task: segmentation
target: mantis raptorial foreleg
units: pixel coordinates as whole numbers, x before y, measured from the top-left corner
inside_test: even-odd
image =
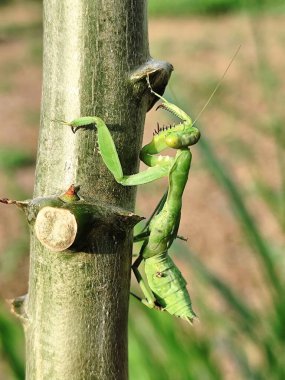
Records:
[[[158,130],[150,143],[143,147],[140,153],[140,158],[149,168],[145,171],[132,175],[124,175],[115,145],[112,137],[105,123],[101,118],[94,116],[81,117],[70,122],[63,122],[72,128],[73,132],[82,127],[92,124],[96,126],[98,133],[98,142],[100,153],[105,164],[118,182],[125,186],[132,186],[147,183],[158,179],[168,175],[172,167],[175,163],[175,158],[167,156],[155,156],[167,148],[180,149],[194,144],[200,139],[200,133],[198,129],[192,126],[191,118],[182,110],[159,95],[154,92],[152,92],[163,100],[161,107],[176,115],[182,122],[165,130]]]
[[[64,122],[65,124],[70,126],[74,132],[81,127],[92,124],[96,125],[98,133],[98,142],[100,153],[105,164],[112,174],[117,182],[125,186],[132,186],[151,182],[168,175],[170,169],[173,163],[173,159],[169,157],[162,159],[143,172],[132,175],[124,175],[115,145],[111,135],[106,125],[102,119],[95,116],[91,117],[82,117],[69,122]],[[159,146],[156,151],[159,152]]]

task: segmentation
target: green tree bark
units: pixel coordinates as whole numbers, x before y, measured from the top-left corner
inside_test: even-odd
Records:
[[[44,0],[44,43],[43,86],[40,136],[37,162],[34,198],[27,214],[31,225],[31,248],[29,293],[25,300],[20,299],[16,308],[24,321],[26,337],[27,380],[127,379],[127,323],[132,237],[129,221],[124,223],[123,211],[116,223],[109,215],[118,213],[112,206],[133,211],[135,199],[135,188],[122,187],[116,183],[104,165],[96,147],[96,128],[83,129],[73,134],[69,128],[55,121],[61,119],[69,121],[79,116],[94,115],[101,117],[107,124],[114,138],[125,173],[131,174],[137,171],[145,114],[155,100],[147,88],[145,78],[149,73],[153,88],[161,94],[164,90],[172,69],[171,65],[150,59],[148,47],[146,5],[145,0],[74,0]],[[51,251],[40,243],[34,233],[33,212],[41,197],[46,197],[45,203],[54,206],[53,201],[49,202],[51,195],[60,194],[73,183],[80,186],[80,196],[89,200],[84,207],[96,214],[96,222],[87,234],[80,237],[80,242],[72,248],[61,252]],[[106,211],[97,213],[96,204]]]

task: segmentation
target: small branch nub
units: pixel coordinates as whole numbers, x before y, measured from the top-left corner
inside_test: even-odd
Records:
[[[80,200],[80,198],[78,195],[79,189],[80,191],[80,186],[75,186],[73,183],[68,189],[67,191],[66,191],[58,197],[64,202],[67,203],[69,203]]]

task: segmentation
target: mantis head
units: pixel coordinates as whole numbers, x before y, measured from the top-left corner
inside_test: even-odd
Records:
[[[166,131],[162,132],[164,135],[166,145],[171,148],[176,149],[180,149],[187,148],[192,145],[196,144],[200,138],[200,131],[195,127],[194,127],[191,119],[185,112],[175,105],[163,99],[163,103],[156,108],[162,108],[168,111],[178,117],[181,121],[180,123],[169,127]]]

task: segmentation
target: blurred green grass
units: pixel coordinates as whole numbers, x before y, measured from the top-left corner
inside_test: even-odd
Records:
[[[204,164],[203,168],[211,173],[222,192],[226,195],[236,220],[244,233],[245,243],[254,256],[262,280],[262,284],[268,293],[268,297],[262,301],[262,309],[251,305],[251,298],[241,296],[237,289],[223,280],[190,250],[185,243],[176,242],[172,250],[174,259],[184,263],[184,267],[191,267],[195,275],[195,280],[191,284],[195,298],[195,310],[199,310],[200,324],[191,328],[166,314],[146,309],[135,300],[131,299],[129,333],[130,379],[143,380],[193,379],[197,380],[228,379],[224,363],[230,366],[235,375],[234,379],[275,380],[285,379],[285,364],[283,359],[285,330],[285,299],[283,242],[264,234],[257,219],[253,215],[245,197],[246,189],[237,180],[233,172],[225,160],[221,159],[219,150],[212,139],[207,140],[205,131],[199,145]],[[258,173],[252,173],[251,179],[254,184],[254,195],[271,210],[276,222],[284,233],[285,227],[285,203],[284,156],[285,136],[282,119],[276,108],[276,103],[272,94],[280,94],[282,79],[272,67],[266,49],[266,44],[262,39],[262,30],[258,29],[257,24],[252,24],[257,52],[257,74],[260,87],[272,116],[267,124],[261,124],[257,117],[252,129],[272,140],[277,154],[279,173],[278,185],[271,183],[260,177]],[[1,356],[6,365],[7,373],[1,374],[5,380],[24,379],[23,334],[17,321],[8,314],[7,308],[1,305],[0,310],[0,342]],[[195,12],[206,14],[221,13],[244,8],[244,2],[238,1],[222,0],[197,2],[180,0],[174,3],[167,0],[151,0],[148,5],[152,15],[184,15]],[[19,191],[14,175],[18,170],[33,165],[34,159],[25,150],[18,148],[12,149],[0,148],[0,172],[10,183],[9,188],[12,194]],[[19,261],[27,251],[27,240],[21,236],[9,246],[1,257],[1,276],[11,277]],[[6,38],[31,38],[41,30],[40,24],[36,23],[30,26],[13,25],[0,32]],[[251,142],[247,145],[244,141],[232,139],[230,145],[225,142],[232,155],[255,161],[256,157],[251,148]],[[225,108],[236,117],[241,116],[239,110],[225,106],[227,99],[231,95],[229,85],[225,83],[223,95],[218,94],[212,105],[225,113]],[[202,97],[209,93],[216,80],[213,76],[203,77],[203,84],[198,78],[194,84],[194,92],[196,96]],[[30,59],[40,63],[41,46],[38,39],[34,39],[29,48],[32,53]],[[179,86],[184,87],[185,105],[179,99],[175,102],[191,114],[186,105],[192,103],[187,97],[187,81],[182,76],[178,78]],[[280,5],[281,1],[254,1],[255,9]],[[223,304],[224,312],[208,303],[209,295]],[[32,111],[25,116],[33,124],[37,114]],[[203,50],[214,49],[213,45],[206,41]],[[163,49],[160,45],[161,53],[169,44],[165,39]],[[263,292],[257,288],[257,296],[263,298]],[[193,50],[188,45],[186,53],[192,54]],[[17,194],[19,198],[25,198],[26,193]],[[172,48],[174,54],[176,47],[173,43]],[[194,286],[199,280],[199,287]],[[199,49],[200,43],[194,49]]]
[[[24,379],[24,372],[25,374],[23,356],[24,356],[23,333],[21,326],[12,318],[10,314],[1,302],[0,304],[0,344],[1,358],[6,361],[6,364],[10,367],[10,371],[6,375],[2,373],[0,376],[4,379],[11,379],[20,380]]]
[[[35,162],[35,158],[33,157],[28,153],[20,149],[11,148],[5,147],[0,147],[0,169],[6,172],[14,171],[19,168],[29,166],[34,164]]]
[[[170,0],[148,0],[150,16],[183,16],[183,17],[195,14],[206,15],[214,15],[223,14],[236,11],[254,11],[267,10],[267,11],[279,9],[285,10],[284,0],[253,0],[249,1],[243,0],[205,0],[201,1],[191,0],[178,0],[174,1]]]

